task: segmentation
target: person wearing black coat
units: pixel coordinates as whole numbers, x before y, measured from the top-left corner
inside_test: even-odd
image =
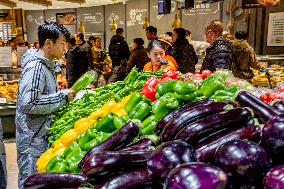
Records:
[[[126,60],[127,61],[130,55],[130,52],[129,47],[127,43],[124,39],[123,35],[124,31],[122,28],[117,28],[116,33],[116,35],[112,36],[109,47],[109,55],[112,61],[112,65],[113,67],[120,66],[122,60]]]
[[[129,73],[133,67],[135,67],[141,72],[143,71],[144,65],[150,61],[150,59],[148,56],[147,51],[144,47],[144,40],[141,38],[135,38],[133,41],[131,54],[128,61],[127,62],[127,73]]]
[[[85,54],[84,50],[81,49],[79,45],[76,45],[76,41],[74,37],[71,37],[71,38],[68,43],[69,47],[69,49],[65,56],[66,60],[66,73],[68,84],[68,88],[72,87],[72,86],[80,77],[81,76],[88,71],[88,62],[83,58],[82,58]]]
[[[188,41],[186,38],[186,33],[185,29],[181,28],[175,28],[173,31],[172,37],[173,39],[173,43],[171,52],[178,65],[178,70],[182,73],[186,73],[188,72],[195,73],[195,65],[197,64],[198,60],[198,58],[193,47]]]
[[[84,35],[83,33],[80,33],[76,34],[76,43],[80,48],[80,50],[82,54],[81,60],[82,62],[85,61],[88,65],[88,69],[90,70],[94,69],[93,58],[91,47],[88,42],[87,43],[84,39]]]
[[[207,41],[210,45],[206,50],[206,55],[201,68],[201,72],[204,70],[209,70],[212,72],[216,71],[216,69],[227,69],[231,70],[233,61],[233,55],[234,51],[231,42],[222,36],[223,28],[223,24],[219,21],[211,21],[205,30],[205,36]]]

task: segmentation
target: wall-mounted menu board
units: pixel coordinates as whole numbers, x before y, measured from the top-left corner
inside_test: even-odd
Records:
[[[61,10],[55,9],[47,9],[49,10],[45,10],[45,20],[47,21],[51,21],[56,22],[56,14],[61,13],[59,14],[66,13],[75,12],[75,9],[59,9]],[[75,34],[76,32],[76,25],[64,25],[68,30],[71,34]]]
[[[145,45],[147,45],[147,39],[145,33],[144,29],[143,31],[143,26],[144,20],[148,13],[147,9],[148,7],[147,3],[149,1],[147,0],[142,1],[140,0],[131,0],[126,3],[126,14],[127,34],[127,40],[129,45],[131,44],[134,38],[143,38],[145,42]]]
[[[182,24],[184,28],[190,30],[192,33],[192,39],[200,41],[203,40],[204,30],[206,26],[209,22],[213,20],[220,19],[220,15],[221,15],[220,11],[222,8],[220,4],[221,3],[208,3],[202,4],[202,0],[195,0],[195,4],[193,9],[186,9],[182,10]]]
[[[78,8],[77,11],[77,23],[78,21],[77,27],[77,31],[80,25],[79,24],[79,22],[82,20],[85,26],[86,32],[97,33],[104,33],[104,7],[102,6],[98,6],[96,7],[86,7]]]
[[[276,6],[279,4],[280,4],[280,0],[243,0],[242,3],[242,8],[262,8]]]
[[[118,27],[123,28],[125,32],[125,4],[121,3],[117,3],[115,4],[110,4],[105,6],[105,28],[106,46],[104,46],[108,49],[111,37],[115,34],[115,31],[111,31],[110,29],[111,29],[112,20],[116,18]]]
[[[159,15],[158,12],[158,0],[150,0],[150,25],[151,25],[155,26],[158,30],[158,35],[161,34],[163,34],[169,31],[172,31],[172,25],[174,18],[174,13],[176,9],[176,1],[172,0],[171,3],[171,14],[163,15]]]

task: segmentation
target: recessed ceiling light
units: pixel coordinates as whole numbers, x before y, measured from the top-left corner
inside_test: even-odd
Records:
[[[56,7],[59,9],[61,7]]]

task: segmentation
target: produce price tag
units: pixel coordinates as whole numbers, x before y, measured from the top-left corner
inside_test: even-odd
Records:
[[[6,103],[6,98],[0,98],[0,103]]]

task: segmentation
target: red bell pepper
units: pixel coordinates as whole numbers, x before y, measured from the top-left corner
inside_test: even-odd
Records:
[[[150,77],[144,84],[141,93],[143,95],[149,99],[153,102],[157,100],[155,96],[156,92],[155,88],[160,81],[160,79],[156,77]]]
[[[169,70],[163,74],[161,78],[162,79],[167,77],[173,79],[178,79],[179,77],[179,72],[177,71]]]

